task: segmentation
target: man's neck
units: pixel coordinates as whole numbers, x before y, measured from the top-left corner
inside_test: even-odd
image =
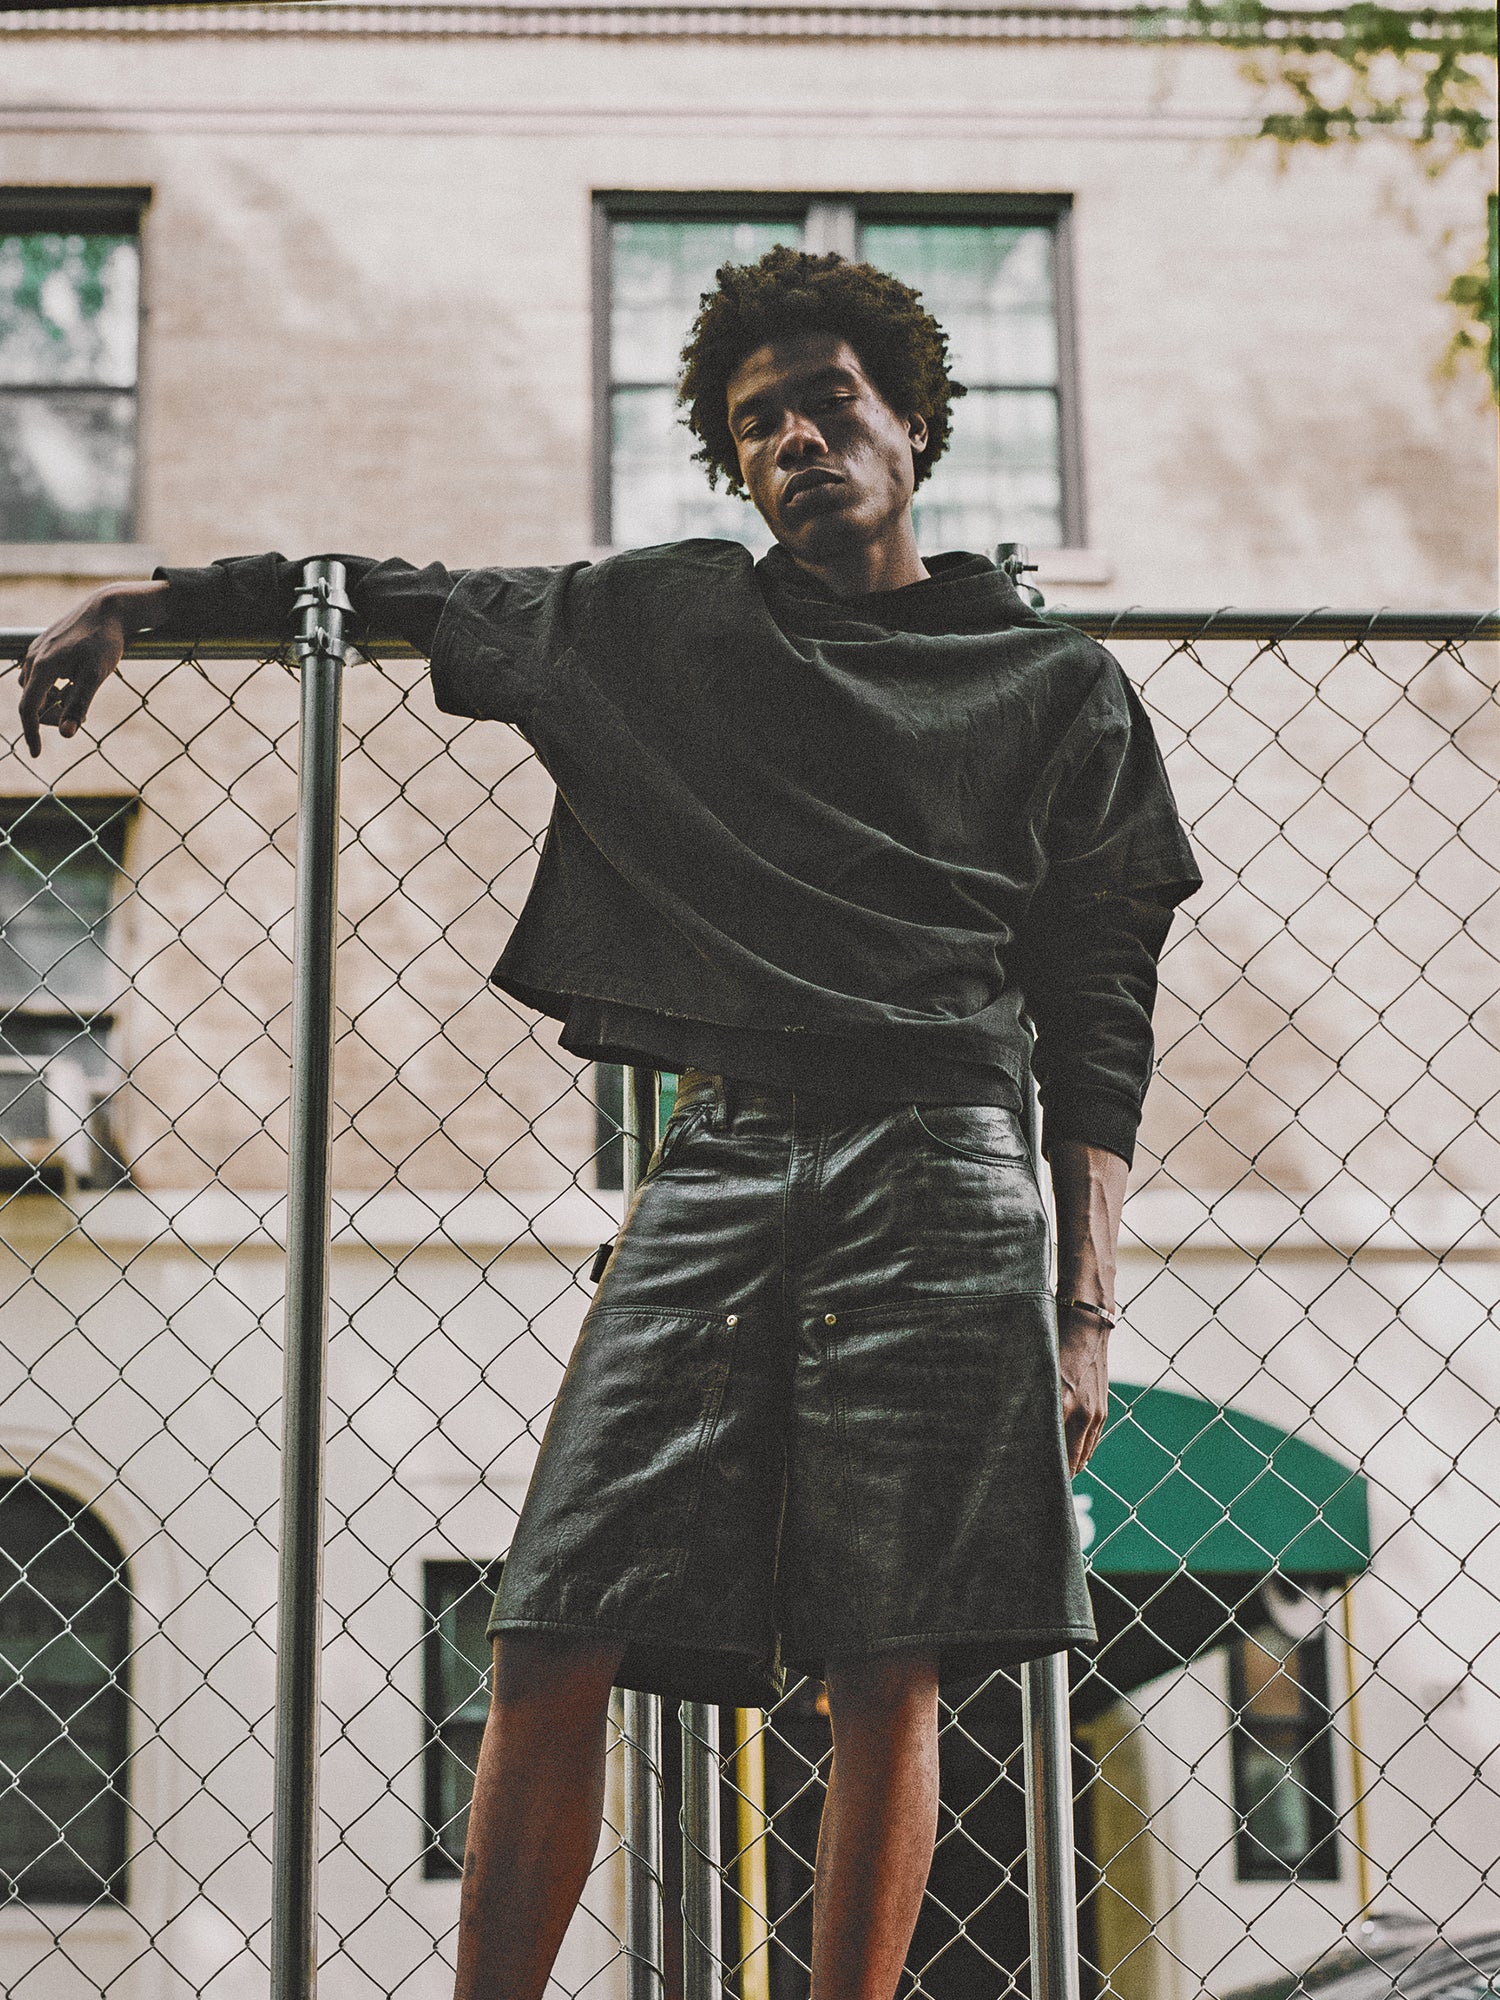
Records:
[[[903,588],[927,578],[930,573],[918,553],[909,513],[901,520],[902,531],[872,544],[859,545],[818,556],[786,550],[793,560],[835,597],[851,598]]]

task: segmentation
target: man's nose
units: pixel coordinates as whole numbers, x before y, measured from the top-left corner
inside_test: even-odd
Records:
[[[788,414],[784,420],[777,453],[778,463],[785,464],[825,454],[827,447],[818,426],[805,416],[794,412]]]

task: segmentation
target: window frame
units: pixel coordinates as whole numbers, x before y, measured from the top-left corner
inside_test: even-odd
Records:
[[[86,846],[86,831],[111,865],[103,916],[89,928],[108,939],[121,903],[133,890],[125,863],[139,817],[141,799],[131,794],[0,795],[0,855],[12,845],[12,828],[36,814],[46,821],[75,822],[78,848]],[[0,1165],[0,1199],[9,1194],[72,1192],[73,1185],[119,1187],[129,1184],[130,1168],[118,1143],[117,1121],[111,1114],[111,1100],[118,1090],[118,1083],[86,1117],[86,1144],[94,1156],[84,1173],[67,1156],[68,1139],[51,1142],[44,1158],[12,1186],[15,1169]],[[86,1013],[59,1000],[39,1006],[29,1004],[46,985],[40,982],[28,1000],[9,1003],[0,996],[0,1034],[14,1018],[74,1027],[67,1048],[37,1057],[33,1066],[44,1091],[47,1070],[54,1061],[65,1060],[80,1035],[101,1050],[106,1069],[116,1064],[111,1044],[120,1024],[118,1001]],[[19,1074],[16,1065],[30,1058],[0,1051],[5,1076]],[[0,1114],[5,1107],[5,1083],[0,1079]],[[50,887],[55,871],[49,871],[45,881]]]
[[[861,222],[1009,224],[1044,223],[1053,233],[1053,308],[1058,341],[1058,408],[1062,546],[1074,550],[1088,546],[1081,443],[1071,194],[1063,193],[957,193],[821,191],[656,191],[595,189],[592,200],[592,516],[594,545],[604,550],[612,546],[612,392],[616,385],[611,374],[612,268],[611,224],[616,220],[673,221],[734,218],[749,221],[807,219],[811,210],[848,210],[856,243]]]
[[[1252,1801],[1243,1766],[1250,1748],[1270,1749],[1251,1717],[1245,1650],[1252,1644],[1265,1651],[1266,1626],[1236,1631],[1228,1647],[1228,1692],[1230,1711],[1231,1806],[1234,1823],[1234,1870],[1237,1883],[1260,1884],[1296,1881],[1337,1882],[1343,1875],[1336,1765],[1326,1626],[1316,1627],[1306,1638],[1293,1642],[1280,1662],[1284,1673],[1295,1664],[1294,1684],[1299,1692],[1299,1712],[1293,1725],[1299,1736],[1297,1752],[1280,1783],[1299,1783],[1307,1800],[1309,1839],[1305,1853],[1296,1863],[1284,1861],[1250,1831],[1251,1813],[1273,1796],[1274,1790]]]
[[[18,1893],[15,1900],[22,1908],[128,1908],[130,1898],[131,1852],[130,1782],[133,1768],[131,1745],[131,1687],[133,1596],[129,1559],[120,1541],[96,1509],[50,1479],[24,1472],[0,1475],[0,1499],[9,1487],[30,1486],[48,1499],[67,1520],[55,1541],[73,1535],[83,1542],[98,1562],[112,1566],[114,1574],[105,1587],[117,1601],[111,1607],[117,1618],[119,1655],[90,1702],[107,1690],[110,1769],[107,1782],[97,1787],[94,1795],[107,1801],[111,1870],[96,1894],[83,1900],[72,1894]],[[0,1881],[24,1882],[25,1869],[19,1877],[0,1874]],[[60,1729],[53,1741],[68,1741],[67,1727]],[[54,1611],[58,1608],[38,1590],[35,1594]],[[6,1550],[7,1558],[16,1568],[22,1568]],[[79,1528],[86,1521],[90,1531]]]
[[[146,324],[145,218],[154,190],[145,185],[93,186],[0,183],[0,235],[53,234],[114,234],[136,238],[138,271],[136,366],[133,382],[128,392],[132,401],[131,465],[124,533],[110,540],[73,540],[2,544],[8,547],[122,548],[134,546],[140,533],[142,393]],[[0,398],[34,394],[101,393],[96,384],[64,384],[43,386],[13,385],[0,387]]]
[[[441,1815],[442,1757],[458,1755],[448,1745],[449,1717],[440,1712],[442,1704],[442,1598],[444,1585],[464,1572],[471,1580],[469,1589],[494,1596],[505,1559],[484,1560],[446,1556],[426,1559],[422,1562],[422,1774],[423,1816],[422,1875],[425,1880],[458,1881],[463,1869],[443,1844],[443,1827],[449,1822]]]

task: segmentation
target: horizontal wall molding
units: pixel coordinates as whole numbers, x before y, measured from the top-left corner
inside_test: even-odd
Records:
[[[166,559],[161,551],[147,545],[131,543],[0,543],[0,582],[48,579],[149,579],[155,567]]]
[[[239,136],[329,140],[358,135],[405,137],[577,137],[610,132],[702,131],[706,114],[702,106],[665,103],[475,105],[305,103],[248,106],[240,102],[153,104],[117,101],[54,105],[0,105],[0,132]],[[914,139],[1062,138],[1109,141],[1216,140],[1254,134],[1256,120],[1222,112],[1163,107],[1146,110],[1072,100],[967,106],[910,102],[831,107],[825,104],[732,105],[713,109],[712,124],[720,135],[802,138],[813,132]]]
[[[623,39],[1024,42],[1235,42],[1233,32],[1172,7],[1155,13],[1132,7],[665,6],[363,5],[330,0],[284,0],[284,4],[133,5],[0,10],[0,36],[138,38],[199,36],[368,38]],[[1262,31],[1268,40],[1293,37],[1338,45],[1346,32],[1341,10],[1283,10],[1268,13]],[[1417,10],[1409,14],[1414,38],[1439,44],[1449,37],[1439,10]]]
[[[1120,1248],[1125,1256],[1209,1256],[1234,1260],[1296,1256],[1334,1259],[1392,1257],[1495,1260],[1497,1232],[1486,1219],[1487,1189],[1420,1195],[1392,1207],[1377,1197],[1352,1192],[1309,1200],[1305,1207],[1277,1192],[1200,1193],[1185,1188],[1133,1196],[1126,1210]],[[571,1188],[386,1189],[365,1192],[335,1188],[332,1198],[332,1243],[336,1254],[472,1254],[565,1260],[578,1266],[620,1224],[623,1197],[616,1191]],[[286,1210],[283,1190],[235,1190],[215,1183],[198,1189],[120,1190],[80,1197],[71,1205],[52,1195],[13,1196],[6,1202],[6,1238],[13,1250],[33,1259],[85,1245],[118,1256],[173,1252],[281,1254],[285,1247]]]

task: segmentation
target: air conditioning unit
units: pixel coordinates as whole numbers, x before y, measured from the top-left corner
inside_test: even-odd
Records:
[[[69,1193],[94,1178],[100,1152],[94,1128],[99,1108],[99,1095],[80,1062],[65,1055],[48,1057],[0,1056],[0,1184],[12,1186],[45,1185]]]

